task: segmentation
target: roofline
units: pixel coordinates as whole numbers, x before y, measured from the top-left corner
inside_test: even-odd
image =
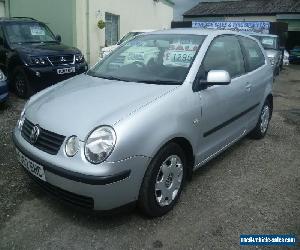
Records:
[[[171,5],[172,7],[176,5],[175,4],[172,0],[159,0],[162,2],[168,5]]]
[[[273,13],[255,13],[237,14],[207,14],[195,15],[183,14],[183,17],[193,18],[202,17],[221,17],[236,16],[234,17],[241,16],[272,16],[280,14],[300,14],[300,12],[275,12]]]
[[[274,37],[278,37],[278,35],[269,34],[265,34],[253,32],[249,32],[248,34],[248,32],[244,32],[244,34],[251,36],[261,36]]]

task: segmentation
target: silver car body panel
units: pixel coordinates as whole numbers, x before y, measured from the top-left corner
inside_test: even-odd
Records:
[[[131,170],[129,178],[105,185],[91,185],[63,177],[46,170],[46,177],[48,182],[65,190],[75,193],[92,197],[95,203],[94,209],[106,210],[117,207],[138,199],[139,190],[146,170],[151,160],[163,145],[175,138],[183,138],[189,142],[192,147],[195,160],[194,170],[202,165],[253,129],[257,123],[261,108],[267,96],[272,93],[273,73],[269,60],[265,60],[265,65],[253,71],[232,79],[230,84],[226,86],[213,86],[198,92],[193,92],[192,87],[196,75],[207,50],[212,41],[218,36],[226,34],[243,36],[252,39],[252,37],[229,31],[221,31],[190,29],[175,29],[153,32],[157,34],[195,34],[207,36],[202,45],[182,85],[160,85],[112,81],[89,76],[84,74],[65,81],[34,95],[26,106],[25,117],[33,123],[53,132],[66,136],[77,135],[80,139],[80,151],[73,157],[67,157],[64,151],[64,142],[57,155],[50,155],[38,149],[26,141],[17,127],[14,131],[14,139],[17,147],[26,150],[25,154],[33,156],[47,165],[53,165],[62,169],[91,176],[104,176],[117,174],[124,170]],[[103,163],[96,165],[89,163],[84,156],[84,143],[88,135],[92,130],[101,125],[109,125],[113,127],[117,136],[116,144],[112,153]],[[266,58],[263,48],[259,45]]]
[[[269,49],[265,49],[266,53],[268,58],[271,59],[271,58],[274,59],[274,65],[271,65],[274,67],[272,68],[279,67],[281,58],[281,52],[277,50]]]

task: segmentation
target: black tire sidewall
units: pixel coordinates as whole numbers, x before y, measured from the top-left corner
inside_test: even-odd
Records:
[[[15,68],[13,72],[13,85],[16,95],[22,98],[26,98],[29,97],[30,91],[29,80],[28,82],[27,76],[24,70],[21,66],[19,66]],[[24,79],[25,81],[24,92],[23,94],[19,92],[16,86],[16,82],[17,78],[20,74]]]
[[[185,154],[181,147],[174,143],[170,143],[162,148],[153,159],[150,164],[146,172],[142,185],[141,189],[139,202],[142,203],[141,206],[147,216],[154,217],[161,216],[165,214],[171,210],[177,202],[180,196],[182,190],[185,183],[186,178],[186,174],[187,162]],[[170,205],[165,206],[161,206],[157,203],[155,195],[155,188],[156,178],[158,173],[160,169],[161,164],[171,155],[176,155],[180,157],[183,167],[183,177],[182,181],[181,186],[175,199],[171,203]]]

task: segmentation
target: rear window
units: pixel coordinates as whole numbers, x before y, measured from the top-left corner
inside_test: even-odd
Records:
[[[244,37],[240,37],[240,40],[245,52],[246,70],[249,72],[254,70],[260,67],[265,64],[265,58],[263,53],[257,42],[251,39]]]

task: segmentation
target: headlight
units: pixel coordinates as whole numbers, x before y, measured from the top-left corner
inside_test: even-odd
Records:
[[[7,78],[2,71],[1,69],[0,72],[0,81],[6,81],[7,79]]]
[[[19,119],[17,123],[17,126],[19,130],[21,130],[24,123],[25,117],[25,112],[28,102],[24,105],[24,107],[22,111]]]
[[[30,58],[30,63],[33,65],[42,65],[40,66],[48,65],[50,64],[48,58],[46,57],[37,57],[33,56],[31,57]]]
[[[79,146],[79,141],[77,136],[72,136],[68,138],[65,145],[65,151],[67,156],[72,157],[78,152]]]
[[[79,54],[75,55],[75,60],[78,64],[79,63],[84,61],[84,56],[82,54]]]
[[[85,156],[88,161],[94,164],[98,164],[104,161],[110,155],[114,148],[116,141],[116,136],[115,132],[113,128],[108,126],[101,126],[92,131],[88,137],[85,143]]]
[[[269,57],[269,59],[271,63],[271,65],[274,65],[275,63],[275,59],[273,57]]]

